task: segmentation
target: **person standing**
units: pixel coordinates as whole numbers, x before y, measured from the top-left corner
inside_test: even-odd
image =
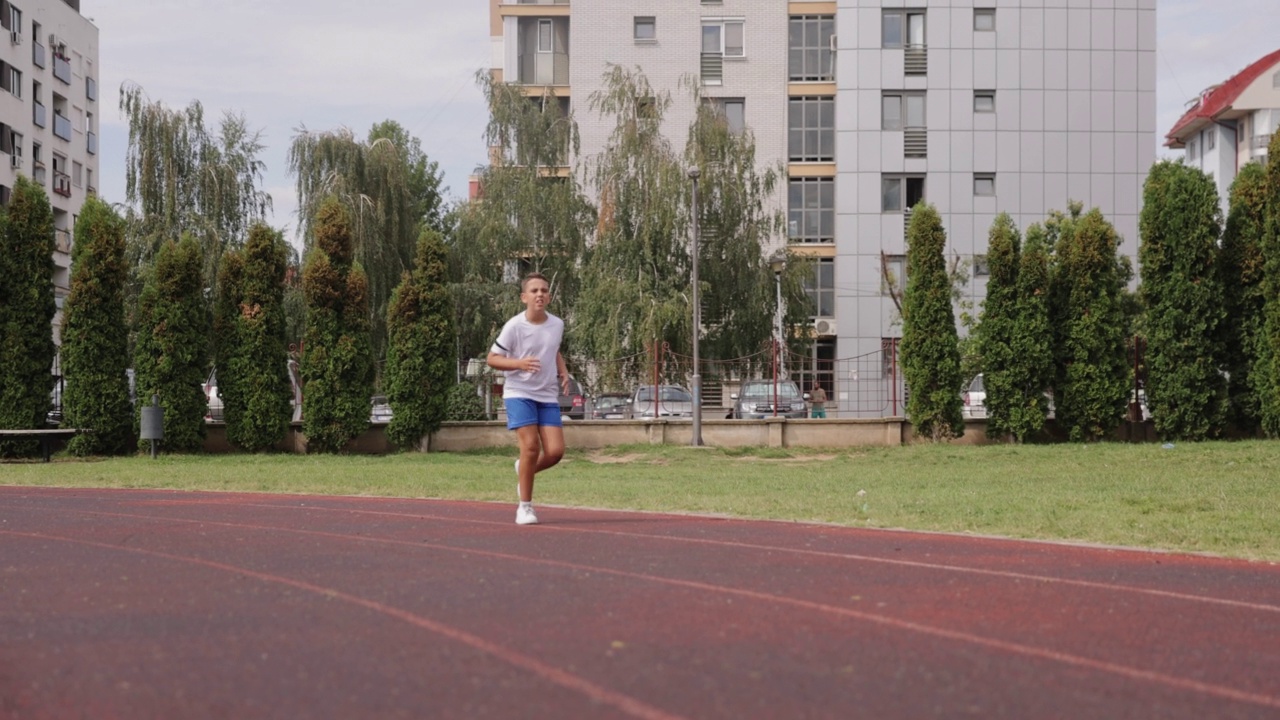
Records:
[[[508,429],[516,433],[520,456],[515,462],[519,500],[515,523],[522,525],[537,524],[538,519],[532,503],[533,488],[536,473],[556,465],[562,458],[565,446],[558,396],[567,391],[569,376],[560,348],[564,330],[563,320],[545,310],[550,301],[550,285],[545,276],[535,272],[522,278],[520,298],[526,309],[509,320],[501,330],[487,357],[487,365],[506,374],[503,393]]]
[[[824,388],[815,381],[812,386],[811,394],[812,418],[817,419],[826,419],[826,414],[825,405],[827,398]]]

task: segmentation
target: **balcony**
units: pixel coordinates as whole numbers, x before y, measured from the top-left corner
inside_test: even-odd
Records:
[[[90,101],[96,101],[98,98],[98,89],[96,80],[92,77],[86,76],[85,80],[86,86],[86,98]]]
[[[64,229],[55,229],[55,248],[57,252],[70,254],[72,247],[72,242],[71,231]]]
[[[72,129],[71,122],[66,116],[62,115],[55,110],[54,115],[54,126],[53,128],[55,136],[67,141],[72,140]]]
[[[515,47],[508,46],[508,52],[515,51],[507,59],[516,63],[514,79],[519,84],[541,86],[569,86],[570,50],[569,17],[517,17],[507,19],[508,23],[514,24],[514,37],[509,34],[506,39],[509,44],[514,40]]]
[[[33,107],[33,123],[37,126],[41,128],[47,127],[47,113],[46,108],[41,102],[34,102]]]
[[[71,81],[71,67],[68,59],[55,55],[53,66],[53,73],[56,78],[65,84],[70,85]]]
[[[927,75],[927,47],[922,44],[914,44],[905,47],[904,66],[904,75]]]
[[[46,66],[46,51],[44,46],[38,42],[34,42],[32,59],[35,66],[44,69]]]
[[[89,154],[97,154],[98,148],[98,141],[96,133],[92,132],[86,133],[87,139],[87,150]]]
[[[53,193],[69,198],[71,195],[71,176],[60,171],[54,170]]]
[[[1272,138],[1272,135],[1261,134],[1263,135],[1254,135],[1251,139],[1251,148],[1255,153],[1259,152],[1266,153]]]

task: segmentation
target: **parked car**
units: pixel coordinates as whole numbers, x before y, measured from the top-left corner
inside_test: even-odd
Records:
[[[583,420],[586,415],[586,398],[580,385],[576,379],[570,374],[568,393],[560,394],[558,399],[560,407],[561,416],[570,419]]]
[[[207,400],[207,408],[205,416],[205,422],[224,422],[224,403],[219,394],[216,368],[211,370],[202,388]],[[287,371],[291,387],[291,418],[293,422],[301,421],[303,396],[299,362],[291,358],[287,362]],[[131,400],[133,393],[133,376],[130,375]]]
[[[591,404],[590,419],[601,420],[632,419],[632,396],[624,393],[606,393],[593,398]]]
[[[387,423],[391,421],[393,414],[387,398],[382,395],[376,395],[371,398],[371,408],[370,423]]]
[[[222,422],[224,419],[224,403],[218,392],[218,383],[216,373],[216,369],[211,369],[209,374],[205,382],[202,386],[203,391],[207,399],[207,409],[205,417],[205,422]]]
[[[690,392],[683,387],[675,385],[642,385],[637,388],[632,397],[632,417],[640,418],[692,417],[693,405],[693,398]]]
[[[774,404],[775,396],[775,380],[753,380],[744,382],[739,392],[729,395],[733,401],[732,417],[736,419],[759,419],[775,416]],[[777,417],[796,418],[806,418],[809,412],[809,394],[801,392],[796,383],[790,380],[776,380]]]
[[[987,411],[985,405],[985,387],[983,374],[979,372],[971,381],[962,395],[963,404],[962,411],[963,417],[967,419],[976,418],[987,418]]]

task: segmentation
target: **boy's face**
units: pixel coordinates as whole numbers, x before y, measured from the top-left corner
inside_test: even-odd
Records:
[[[524,288],[521,293],[521,301],[525,304],[527,308],[534,310],[545,310],[550,298],[549,289],[549,285],[547,281],[539,278],[533,278],[525,281]]]

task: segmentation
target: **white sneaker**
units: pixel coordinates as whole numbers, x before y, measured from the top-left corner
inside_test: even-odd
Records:
[[[516,517],[516,524],[523,525],[537,524],[539,521],[532,505],[522,504],[518,506]]]

